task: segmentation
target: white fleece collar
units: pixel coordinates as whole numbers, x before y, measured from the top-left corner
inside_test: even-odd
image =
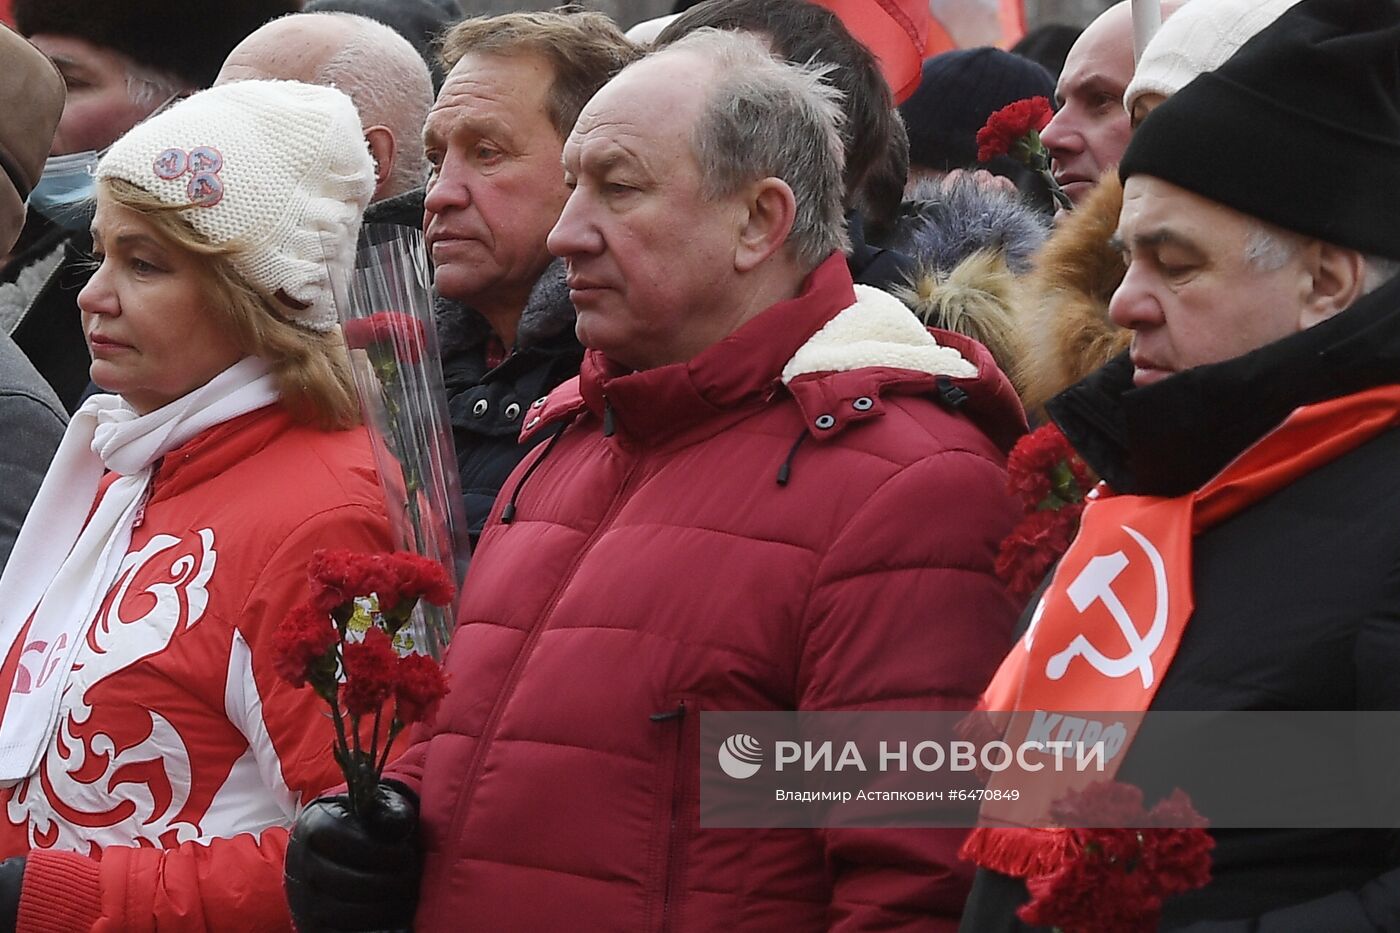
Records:
[[[805,343],[784,367],[780,378],[785,384],[803,374],[847,371],[875,367],[897,368],[959,378],[976,377],[978,368],[953,348],[941,345],[907,307],[896,298],[876,288],[857,284],[855,288],[856,302],[839,313]]]

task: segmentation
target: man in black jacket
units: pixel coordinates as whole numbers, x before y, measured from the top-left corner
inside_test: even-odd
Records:
[[[451,68],[423,130],[431,172],[424,196],[424,230],[435,273],[444,376],[470,535],[474,542],[506,477],[530,448],[516,443],[527,409],[557,385],[578,374],[583,352],[574,332],[575,319],[562,262],[551,258],[544,243],[568,196],[560,160],[563,144],[586,100],[636,55],[634,48],[607,16],[588,12],[538,12],[464,20],[445,35],[442,59]]]
[[[1109,308],[1115,322],[1134,331],[1131,351],[1050,402],[1050,414],[1111,490],[1087,508],[1081,529],[1037,608],[1033,630],[1005,663],[987,698],[996,707],[1004,673],[1017,670],[1018,709],[1035,707],[1026,697],[1056,697],[1060,709],[1114,709],[1102,697],[1129,690],[1145,711],[1400,710],[1400,472],[1400,213],[1382,193],[1400,189],[1400,5],[1394,0],[1303,0],[1216,72],[1201,76],[1153,112],[1136,133],[1120,166],[1126,193],[1116,236],[1129,269]],[[1400,930],[1400,834],[1388,830],[1292,828],[1216,830],[1210,884],[1166,902],[1162,928],[1220,932]],[[1026,930],[1014,913],[1028,897],[1022,877],[1036,836],[1022,833],[1016,858],[975,833],[967,851],[982,865],[961,928],[975,932]],[[1104,600],[1086,600],[1082,585],[1105,557],[1129,559]],[[1117,777],[1153,791],[1170,791],[1129,745]],[[1104,640],[1110,602],[1138,625],[1138,639]],[[1210,769],[1202,765],[1187,793],[1207,799],[1213,793]],[[1174,606],[1161,631],[1143,626],[1154,605]],[[1155,550],[1164,566],[1160,577],[1133,569]],[[1123,653],[1124,641],[1136,660],[1127,671],[1104,660]],[[1141,754],[1149,741],[1150,717],[1134,740]],[[1289,774],[1260,774],[1268,784],[1287,784]],[[1306,174],[1298,161],[1270,154],[1307,153]]]

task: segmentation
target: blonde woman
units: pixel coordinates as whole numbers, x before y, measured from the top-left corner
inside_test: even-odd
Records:
[[[289,927],[279,883],[285,830],[300,802],[338,782],[326,723],[311,692],[290,690],[273,672],[271,636],[285,611],[304,595],[306,560],[320,546],[384,549],[389,538],[367,438],[359,422],[328,285],[329,270],[349,264],[374,175],[355,109],[341,92],[289,82],[248,81],[203,92],[140,125],[115,144],[97,168],[97,207],[92,229],[98,267],[79,297],[95,383],[112,394],[94,396],[75,415],[0,581],[0,857],[0,930],[263,930]]]

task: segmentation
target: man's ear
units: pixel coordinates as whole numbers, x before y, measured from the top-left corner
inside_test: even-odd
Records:
[[[391,130],[382,125],[375,125],[364,129],[364,136],[375,164],[375,177],[376,181],[374,199],[378,200],[382,195],[381,190],[391,176],[396,154],[396,140]]]
[[[1299,330],[1317,325],[1343,311],[1361,297],[1365,284],[1365,263],[1362,254],[1355,250],[1315,240],[1306,245],[1305,266],[1310,282],[1299,319]]]
[[[744,206],[735,257],[735,269],[740,272],[747,272],[764,262],[784,245],[795,220],[795,198],[789,186],[777,177],[767,177],[751,185]]]

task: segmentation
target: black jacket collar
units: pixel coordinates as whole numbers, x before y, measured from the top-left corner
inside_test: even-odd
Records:
[[[1117,493],[1174,496],[1196,490],[1298,407],[1400,381],[1400,280],[1398,276],[1330,320],[1234,359],[1181,372],[1149,387],[1133,388],[1131,363],[1125,354],[1050,401],[1046,409],[1081,455]]]
[[[535,283],[517,326],[516,345],[513,349],[523,350],[562,342],[568,344],[572,337],[576,317],[566,282],[566,268],[562,259],[554,259]],[[443,358],[450,358],[476,349],[483,345],[492,332],[485,318],[462,303],[438,296],[435,300],[435,315]]]

